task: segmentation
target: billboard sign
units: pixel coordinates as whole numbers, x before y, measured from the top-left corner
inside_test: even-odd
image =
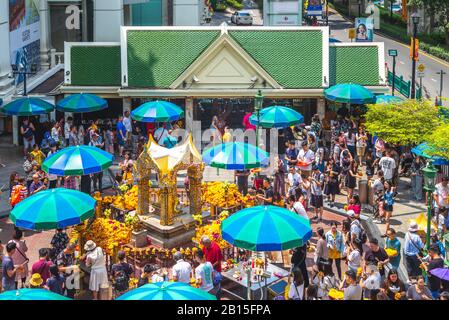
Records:
[[[321,0],[308,0],[307,11],[307,16],[321,16],[323,10]]]
[[[374,19],[370,18],[356,18],[355,22],[356,36],[356,42],[371,42],[373,41],[374,31],[373,33],[374,27]]]
[[[302,1],[296,0],[295,1],[289,0],[264,0],[264,8],[268,8],[265,10],[263,10],[264,19],[264,25],[273,26],[298,26],[302,25]]]
[[[9,0],[10,26],[10,52],[11,64],[26,67],[36,63],[39,69],[40,62],[40,21],[39,12],[34,0]],[[18,76],[15,83],[17,84],[23,81],[23,76]]]

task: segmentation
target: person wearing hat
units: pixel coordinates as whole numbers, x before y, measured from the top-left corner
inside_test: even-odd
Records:
[[[44,282],[40,274],[38,273],[33,273],[29,281],[29,284],[31,289],[35,289],[42,288]]]
[[[303,141],[301,145],[302,149],[299,151],[298,155],[297,160],[302,162],[306,164],[305,166],[300,166],[302,174],[303,173],[308,178],[311,174],[312,169],[312,165],[315,160],[315,155],[313,151],[309,149],[308,143],[305,139],[305,141]]]
[[[89,290],[91,290],[93,295],[93,300],[98,300],[99,296],[99,292],[101,288],[108,287],[108,273],[107,275],[105,256],[102,248],[98,247],[94,241],[88,240],[84,247],[86,254],[79,259],[85,260],[87,267],[91,267],[91,270],[89,282]]]
[[[322,221],[323,211],[323,195],[324,179],[324,175],[315,164],[312,168],[312,173],[310,181],[311,183],[311,205],[314,209],[315,215],[314,219],[318,219],[317,223]]]
[[[442,283],[441,279],[437,277],[432,275],[431,270],[438,268],[444,268],[445,265],[443,260],[440,255],[440,250],[438,244],[430,244],[428,251],[430,257],[430,261],[422,263],[423,264],[428,276],[428,285],[434,299],[438,299],[440,294],[441,287],[441,283]]]
[[[361,286],[357,283],[357,276],[355,272],[351,270],[345,271],[345,275],[339,289],[344,291],[344,300],[362,300],[362,290]]]
[[[406,264],[408,276],[408,283],[411,284],[413,279],[421,275],[421,271],[420,266],[421,263],[420,258],[421,252],[424,247],[421,237],[417,234],[419,228],[417,222],[412,222],[409,226],[408,231],[405,236],[404,243],[404,253]]]

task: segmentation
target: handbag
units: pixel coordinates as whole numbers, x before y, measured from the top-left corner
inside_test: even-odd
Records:
[[[219,285],[220,284],[222,280],[222,276],[220,272],[215,271],[214,273],[213,284],[215,286]]]

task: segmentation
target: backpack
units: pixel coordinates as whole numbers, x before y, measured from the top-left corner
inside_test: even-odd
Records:
[[[359,239],[363,245],[365,243],[368,241],[368,237],[366,232],[358,220],[356,220],[351,223],[352,226],[352,223],[357,223],[360,229],[361,229],[359,237]]]
[[[114,283],[113,285],[116,291],[122,292],[125,291],[129,289],[129,281],[128,277],[124,271],[122,270],[120,270],[114,279]]]

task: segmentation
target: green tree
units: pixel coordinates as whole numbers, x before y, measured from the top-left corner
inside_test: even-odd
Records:
[[[417,144],[426,140],[426,139],[440,123],[438,115],[438,107],[427,100],[420,101],[414,100],[407,100],[400,104],[384,104],[368,105],[368,109],[366,115],[366,127],[369,132],[376,135],[381,138],[386,142],[393,144],[404,145]]]
[[[444,158],[449,159],[449,148],[448,150],[449,142],[449,123],[443,123],[435,129],[433,133],[428,137],[428,142],[430,147],[429,154],[439,156]]]

